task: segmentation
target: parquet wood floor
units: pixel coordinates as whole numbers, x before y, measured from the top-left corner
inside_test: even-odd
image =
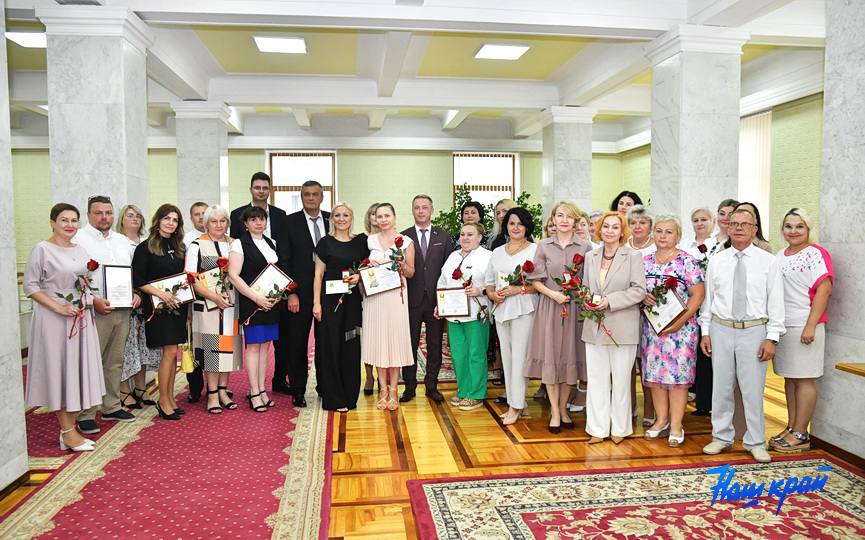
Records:
[[[633,466],[696,463],[714,460],[722,462],[750,457],[738,443],[733,451],[715,457],[703,455],[700,449],[711,440],[711,424],[709,418],[690,416],[691,405],[685,419],[686,443],[677,449],[668,448],[666,441],[647,441],[643,439],[643,429],[636,420],[635,435],[617,446],[610,442],[588,446],[584,413],[575,414],[576,429],[554,434],[548,433],[548,406],[529,398],[530,417],[511,426],[503,426],[497,414],[505,411],[489,399],[483,408],[466,413],[446,404],[436,404],[420,395],[394,413],[380,411],[375,408],[376,396],[361,396],[357,411],[334,415],[334,448],[330,538],[375,539],[416,539],[414,523],[405,482],[410,479],[444,477],[467,477],[519,473],[611,468]],[[773,375],[770,367],[765,395],[766,427],[768,437],[784,428],[786,417],[783,380]],[[440,389],[447,399],[455,392],[455,384],[440,384]],[[503,387],[489,385],[490,399],[504,392]],[[533,394],[537,387],[536,382],[530,386],[529,394]],[[641,388],[637,402],[642,406]]]

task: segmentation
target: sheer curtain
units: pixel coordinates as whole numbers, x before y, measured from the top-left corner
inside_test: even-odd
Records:
[[[771,136],[772,116],[770,111],[741,118],[740,126],[738,200],[752,202],[757,206],[760,211],[765,234],[767,226],[771,223],[770,208],[771,160]]]

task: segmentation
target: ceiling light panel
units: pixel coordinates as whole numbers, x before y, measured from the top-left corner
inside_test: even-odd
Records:
[[[474,58],[479,59],[510,60],[516,60],[523,56],[530,47],[521,45],[506,45],[484,44],[476,54]]]
[[[253,36],[255,43],[260,52],[291,54],[304,54],[307,52],[305,40],[302,38],[290,37]]]

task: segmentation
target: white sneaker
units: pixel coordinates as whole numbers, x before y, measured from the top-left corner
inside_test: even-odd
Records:
[[[715,455],[725,451],[729,449],[733,445],[728,444],[718,441],[712,441],[703,448],[703,453],[710,455]]]
[[[688,402],[692,402],[695,401],[696,397],[696,394],[692,392],[688,392],[688,396],[687,400]]]
[[[585,406],[578,405],[572,404],[568,403],[570,404],[567,404],[567,408],[568,412],[572,412],[576,413],[581,412],[585,410]]]
[[[772,461],[770,455],[766,449],[762,446],[758,446],[750,449],[749,451],[756,461],[760,463],[769,463]]]

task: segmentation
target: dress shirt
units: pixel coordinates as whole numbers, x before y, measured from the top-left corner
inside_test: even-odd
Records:
[[[84,247],[91,259],[95,260],[101,265],[131,266],[134,249],[129,239],[125,236],[110,229],[106,236],[88,223],[77,232],[72,241]],[[98,269],[92,273],[94,287],[99,289],[93,292],[95,296],[103,297],[104,293],[102,269]]]
[[[190,244],[195,240],[201,237],[204,233],[194,228],[184,234],[183,242],[186,248],[189,248]]]
[[[315,242],[315,233],[313,229],[314,226],[317,226],[319,230],[319,238],[324,238],[326,234],[324,226],[324,218],[323,213],[319,212],[316,222],[310,221],[317,218],[310,215],[304,210],[303,213],[305,217],[310,236],[314,244]]]
[[[679,243],[679,248],[696,258],[696,259],[701,260],[706,257],[711,257],[716,252],[720,250],[720,246],[717,246],[717,241],[714,236],[710,236],[705,241],[698,243],[695,238],[690,238]],[[698,248],[703,243],[707,249],[707,254],[700,253]]]
[[[421,244],[423,237],[421,230],[424,229],[426,230],[426,238],[427,248],[429,248],[431,240],[430,235],[431,237],[432,223],[423,228],[415,225],[415,229],[418,241],[417,240],[416,252],[419,252],[421,249]]]
[[[768,319],[766,339],[777,341],[785,332],[784,319],[785,312],[782,274],[776,257],[753,245],[749,245],[743,252],[743,258],[748,278],[746,320],[751,320],[764,318]],[[709,335],[709,327],[713,315],[726,320],[733,320],[733,310],[732,301],[734,296],[733,285],[737,249],[732,247],[716,254],[710,259],[707,272],[705,298],[700,311],[699,321],[703,335]]]
[[[463,257],[460,249],[452,252],[444,264],[438,282],[438,288],[462,287],[465,280],[471,277],[474,286],[483,290],[487,270],[492,253],[483,247],[478,247]],[[448,317],[447,321],[458,322],[470,322],[476,320],[481,305],[489,309],[489,300],[482,294],[477,297],[469,298],[470,308],[470,315],[466,317]],[[461,268],[463,276],[457,280],[452,279],[453,273],[457,267]],[[485,324],[489,324],[488,320]]]

